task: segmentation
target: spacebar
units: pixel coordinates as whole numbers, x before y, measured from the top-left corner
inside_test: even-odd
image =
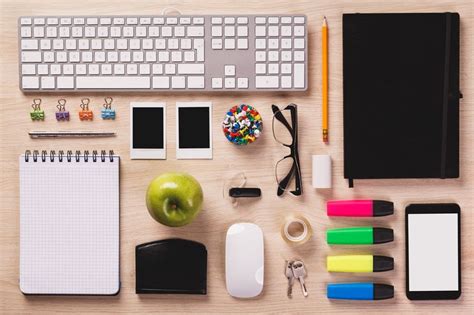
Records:
[[[76,88],[79,89],[142,89],[151,87],[150,82],[150,77],[128,76],[76,76]]]

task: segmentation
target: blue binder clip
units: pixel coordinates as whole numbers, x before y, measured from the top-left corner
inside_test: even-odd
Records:
[[[116,114],[114,109],[111,108],[112,103],[113,99],[111,97],[107,97],[103,100],[105,100],[105,104],[103,104],[104,108],[101,111],[101,115],[102,119],[107,120],[113,120],[116,118]]]
[[[66,111],[65,107],[66,103],[66,100],[64,99],[59,99],[58,101],[58,105],[56,106],[58,109],[59,110],[55,113],[57,121],[68,121],[70,117],[69,111]]]

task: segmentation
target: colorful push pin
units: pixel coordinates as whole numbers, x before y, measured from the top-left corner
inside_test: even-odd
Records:
[[[55,113],[57,121],[68,121],[70,117],[69,111],[66,111],[65,107],[66,103],[66,100],[64,99],[59,99],[58,101],[58,105],[56,106],[58,109],[59,110]]]
[[[93,118],[93,112],[89,110],[88,106],[90,101],[90,99],[89,98],[85,98],[81,100],[80,108],[83,110],[79,111],[79,116],[80,120],[92,120]]]
[[[115,110],[111,108],[112,103],[113,99],[111,97],[107,97],[104,99],[105,101],[104,105],[103,103],[104,108],[101,111],[101,115],[102,119],[107,120],[111,120],[115,119],[116,115]]]
[[[33,102],[32,106],[33,110],[34,111],[30,112],[30,116],[33,121],[44,120],[45,118],[45,114],[43,110],[42,111],[40,106],[41,102],[41,99],[34,99]]]

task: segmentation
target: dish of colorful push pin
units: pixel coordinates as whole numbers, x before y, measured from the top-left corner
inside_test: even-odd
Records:
[[[93,112],[89,110],[88,106],[91,99],[85,98],[81,100],[80,108],[83,110],[79,111],[79,116],[80,120],[92,120],[93,118]]]
[[[66,111],[65,107],[66,103],[66,100],[64,99],[59,99],[58,101],[58,105],[55,106],[58,108],[58,111],[55,113],[57,121],[68,121],[70,117],[69,111]]]
[[[41,102],[41,99],[34,99],[33,102],[32,106],[33,110],[34,111],[30,112],[30,116],[33,121],[44,120],[45,118],[45,114],[43,110],[42,111],[40,106]]]
[[[112,103],[113,99],[111,97],[107,97],[103,100],[105,100],[105,103],[103,104],[104,108],[101,111],[101,115],[102,119],[108,120],[112,120],[116,118],[115,110],[111,108]]]
[[[260,115],[254,107],[245,104],[241,104],[232,107],[227,113],[222,123],[222,127],[224,134],[229,141],[237,145],[245,145],[254,142],[261,135],[262,129],[262,120]]]

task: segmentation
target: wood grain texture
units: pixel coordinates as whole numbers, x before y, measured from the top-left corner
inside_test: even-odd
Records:
[[[236,1],[226,0],[176,1],[121,0],[73,1],[45,0],[39,1],[1,0],[1,30],[0,161],[1,165],[0,252],[0,313],[66,312],[91,313],[178,312],[223,313],[227,312],[264,313],[416,312],[420,313],[437,312],[472,313],[474,306],[474,249],[473,245],[474,167],[474,90],[473,69],[474,21],[472,0],[450,0],[388,1],[310,0]],[[88,94],[97,119],[92,122],[79,122],[76,116],[81,95],[67,94],[41,94],[47,117],[45,122],[33,123],[29,118],[30,105],[35,95],[23,95],[18,88],[17,19],[21,15],[160,14],[164,7],[174,7],[188,14],[280,13],[308,14],[310,51],[310,90],[303,94],[217,94],[100,93]],[[461,107],[461,179],[452,180],[386,180],[358,181],[355,189],[349,189],[343,177],[342,72],[342,13],[357,12],[440,12],[459,11],[461,18],[461,87],[464,96]],[[19,218],[18,155],[28,149],[103,149],[113,149],[122,156],[121,169],[121,293],[114,297],[24,297],[18,289],[19,250]],[[458,202],[462,209],[462,250],[463,294],[459,301],[441,302],[410,302],[405,296],[404,207],[411,202],[445,202]],[[138,244],[171,236],[191,239],[204,243],[208,250],[208,296],[149,295],[141,296],[135,294],[134,248]],[[263,228],[266,248],[265,287],[262,296],[251,300],[236,300],[228,295],[225,288],[224,263],[224,237],[229,224],[241,221],[255,222]],[[205,196],[205,208],[194,223],[183,228],[166,228],[153,221],[147,212],[144,200],[145,190],[152,178],[166,171],[185,171],[194,175],[202,184]],[[305,193],[301,198],[277,197],[273,174],[274,163],[287,151],[274,141],[271,134],[271,104],[285,105],[290,102],[299,104],[300,152]],[[168,159],[164,161],[130,161],[129,156],[129,104],[133,101],[166,101],[168,108]],[[213,101],[214,159],[209,161],[176,161],[175,156],[175,101]],[[222,135],[219,124],[229,106],[243,102],[253,104],[261,113],[264,120],[264,135],[254,144],[241,148],[231,145]],[[395,243],[367,248],[329,248],[325,242],[325,228],[373,223],[394,228],[396,236]],[[396,259],[395,271],[371,275],[338,275],[326,273],[325,258],[328,253],[384,253]],[[325,284],[332,281],[353,281],[358,280],[378,280],[395,284],[396,294],[395,299],[379,302],[333,302],[325,298]],[[371,220],[329,219],[325,213],[325,201],[334,198],[376,198],[394,200],[397,210],[394,216]],[[320,28],[323,14],[327,16],[330,29],[329,82],[330,145],[323,145],[321,138],[321,47]],[[257,185],[263,189],[262,199],[234,208],[222,195],[223,179],[241,171],[247,174],[249,184]],[[302,213],[309,218],[315,232],[311,241],[300,247],[288,246],[280,236],[280,226],[285,216],[293,212]],[[84,129],[117,131],[117,138],[85,140],[32,140],[26,134],[32,129]],[[296,285],[292,301],[286,298],[286,279],[283,274],[284,258],[299,257],[306,262],[308,271],[307,286],[310,296],[304,299]],[[321,193],[311,189],[311,154],[331,154],[333,161],[333,189]],[[113,96],[118,118],[114,121],[102,121],[97,115],[105,96]],[[55,104],[61,96],[68,100],[67,107],[74,116],[71,122],[58,124],[54,118]]]

